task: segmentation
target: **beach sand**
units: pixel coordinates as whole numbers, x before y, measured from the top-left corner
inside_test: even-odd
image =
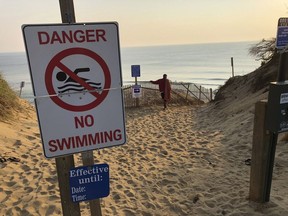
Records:
[[[277,216],[288,215],[288,142],[280,139],[277,146],[271,193],[270,202],[262,204],[249,201],[250,166],[244,161],[251,158],[254,111],[255,102],[267,98],[267,91],[254,91],[242,85],[242,81],[235,78],[230,86],[223,90],[222,99],[208,104],[196,105],[171,104],[165,112],[160,105],[155,105],[126,109],[127,143],[121,146],[94,151],[95,163],[108,163],[110,171],[110,196],[101,199],[102,215],[124,215],[128,216],[139,215],[151,216],[202,215],[260,215],[270,215]],[[55,160],[44,157],[35,111],[33,107],[22,101],[24,110],[16,115],[14,119],[0,123],[0,146],[2,161],[0,165],[0,215],[62,215]],[[81,203],[82,215],[90,215],[89,209],[85,203]],[[75,158],[76,166],[82,166],[80,156],[76,153]]]

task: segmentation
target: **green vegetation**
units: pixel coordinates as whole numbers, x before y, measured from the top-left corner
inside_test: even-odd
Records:
[[[7,82],[3,79],[2,75],[0,73],[0,120],[4,120],[7,119],[12,116],[13,111],[18,110],[20,107],[19,99],[15,92],[11,89]]]

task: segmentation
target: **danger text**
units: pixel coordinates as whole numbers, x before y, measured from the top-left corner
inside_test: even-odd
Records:
[[[55,44],[77,43],[92,42],[101,42],[99,41],[105,42],[107,41],[105,33],[105,30],[101,29],[88,29],[86,30],[79,30],[71,31],[73,30],[65,31],[58,31],[46,32],[44,31],[38,32],[38,40],[40,45]]]

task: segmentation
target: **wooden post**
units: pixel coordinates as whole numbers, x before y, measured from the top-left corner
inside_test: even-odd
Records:
[[[272,151],[274,143],[270,141],[273,140],[273,134],[266,130],[265,127],[266,112],[267,106],[267,101],[260,101],[256,103],[255,108],[254,126],[253,133],[252,155],[251,162],[250,182],[249,199],[259,203],[263,203],[269,201],[270,192],[271,184],[272,179],[271,179],[273,168],[271,171],[271,166],[273,166],[274,161],[272,156],[276,153]]]
[[[58,176],[59,184],[59,186],[64,184],[69,185],[69,179],[65,178],[67,174],[66,173],[67,171],[69,175],[69,170],[74,167],[74,161],[74,160],[73,156],[68,156],[63,159],[56,159],[56,164],[58,164],[57,168],[57,172],[61,176]],[[61,13],[62,21],[64,23],[75,23],[76,21],[73,0],[59,0]],[[102,215],[101,210],[100,201],[99,199],[97,200],[93,200],[89,201],[90,207],[90,211],[92,216],[100,216]],[[93,165],[94,165],[93,152],[94,151],[90,151],[82,153],[82,161],[84,166]],[[61,197],[61,201],[63,198],[66,202],[62,202],[62,207],[64,213],[64,208],[68,210],[69,207],[64,207],[63,209],[63,205],[67,205],[66,197]],[[66,186],[65,190],[69,189],[69,192],[65,192],[65,196],[69,195],[70,202],[72,202],[70,196],[70,186],[68,187]],[[73,162],[73,163],[67,164],[63,164],[68,160]],[[74,211],[78,211],[79,207],[79,216],[80,214],[80,208],[78,203],[78,209]],[[67,168],[64,172],[63,167]],[[71,215],[68,213],[64,215]],[[76,214],[74,215],[78,215],[78,213]],[[61,180],[61,185],[60,183]]]
[[[69,173],[70,169],[74,167],[74,159],[73,155],[69,155],[71,156],[60,157],[55,159],[56,161],[56,166],[59,185],[60,191],[61,200],[63,215],[66,216],[76,216],[81,215],[80,211],[80,207],[79,203],[73,203],[71,197],[70,192],[69,177]],[[75,22],[74,8],[73,4],[73,0],[59,0],[62,20],[63,23],[68,23]]]
[[[97,199],[89,201],[90,210],[91,214],[91,216],[102,216],[100,201],[100,199]],[[85,166],[94,165],[94,162],[93,151],[87,151],[82,153],[81,154],[84,167]]]
[[[199,100],[201,100],[202,88],[201,84],[200,86],[199,93]]]
[[[59,0],[60,8],[61,13],[62,23],[74,23],[76,22],[74,9],[74,5],[73,0]]]
[[[79,216],[81,215],[80,211],[80,207],[79,203],[73,203],[71,197],[70,192],[69,177],[69,173],[70,169],[74,167],[74,160],[73,156],[64,156],[66,157],[62,157],[56,158],[56,163],[57,173],[59,185],[62,208],[62,211],[64,216]]]
[[[210,101],[212,101],[213,97],[212,92],[212,88],[210,88]]]
[[[20,98],[22,93],[22,89],[25,85],[25,82],[23,80],[20,84],[20,89],[19,96]]]
[[[231,57],[231,61],[232,73],[232,77],[234,77],[234,64],[233,57]]]
[[[136,101],[136,107],[139,107],[139,98],[137,96]],[[135,77],[135,85],[138,85],[137,77]]]
[[[186,96],[185,100],[187,101],[188,100],[188,96],[189,90],[188,92],[190,85],[190,84],[189,82],[187,89]]]

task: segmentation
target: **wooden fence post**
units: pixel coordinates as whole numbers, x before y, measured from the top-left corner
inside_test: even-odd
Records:
[[[212,101],[213,97],[212,92],[212,88],[210,88],[210,101]]]
[[[271,161],[271,155],[276,154],[270,151],[274,144],[270,142],[273,138],[273,134],[267,130],[266,131],[265,124],[267,105],[267,101],[260,101],[256,103],[255,108],[254,126],[253,133],[252,153],[251,164],[250,180],[249,199],[259,203],[263,203],[269,201],[270,191],[272,178],[272,174],[273,168],[271,171],[271,166],[273,166],[274,160]]]
[[[202,88],[200,84],[199,95],[199,100],[201,100]]]
[[[231,57],[231,61],[232,73],[232,77],[234,77],[234,62],[233,57]]]
[[[188,96],[190,84],[188,84],[187,91],[186,92],[186,96],[185,100],[189,99],[188,98]]]

